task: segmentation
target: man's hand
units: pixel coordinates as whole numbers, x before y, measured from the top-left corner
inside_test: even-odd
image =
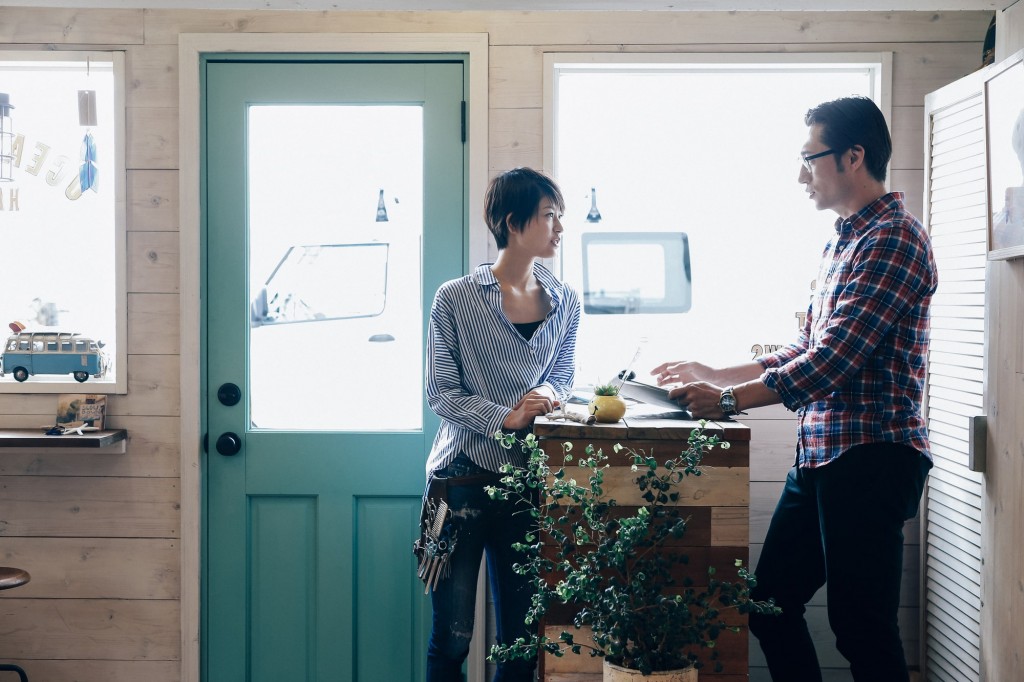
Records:
[[[689,383],[709,380],[714,371],[709,367],[701,363],[690,361],[677,361],[673,362],[666,362],[651,370],[651,374],[655,376],[659,386],[671,383]]]
[[[503,423],[503,427],[507,430],[519,430],[531,426],[536,416],[544,415],[553,411],[560,403],[551,396],[548,391],[541,389],[535,389],[527,394],[513,407],[513,411],[507,416]]]
[[[680,387],[673,389],[669,392],[669,398],[676,401],[696,418],[720,419],[726,416],[720,408],[719,403],[723,388],[704,381],[698,381],[685,384]]]

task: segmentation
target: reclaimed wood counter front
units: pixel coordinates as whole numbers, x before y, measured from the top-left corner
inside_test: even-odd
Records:
[[[730,580],[736,577],[735,560],[748,562],[749,532],[749,459],[750,429],[742,423],[727,421],[706,423],[705,434],[718,436],[730,444],[728,449],[716,448],[704,457],[702,476],[690,476],[678,490],[680,496],[677,504],[687,507],[688,525],[680,549],[690,557],[686,572],[697,585],[706,585],[708,566],[715,566],[719,578]],[[534,430],[553,467],[562,462],[562,443],[572,441],[575,453],[590,445],[601,449],[609,458],[610,467],[605,474],[607,496],[626,508],[644,504],[634,483],[635,475],[625,451],[615,454],[612,449],[616,443],[655,458],[661,463],[677,456],[685,449],[690,432],[700,424],[695,421],[628,415],[616,424],[584,424],[544,418],[536,420]],[[717,674],[709,664],[700,671],[701,682],[745,682],[748,678],[748,636],[745,617],[726,609],[722,616],[728,623],[742,626],[740,633],[722,632],[715,646],[724,669]],[[601,682],[602,659],[571,653],[559,658],[547,654],[539,664],[540,680],[544,682]],[[569,616],[553,610],[542,625],[549,637],[556,639],[569,622]],[[707,660],[708,650],[701,658]]]

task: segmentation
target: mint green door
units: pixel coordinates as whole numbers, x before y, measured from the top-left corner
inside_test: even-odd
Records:
[[[461,118],[466,66],[458,59],[374,56],[359,61],[310,56],[287,61],[252,54],[205,60],[204,153],[204,401],[208,450],[205,460],[203,630],[204,678],[207,682],[264,681],[398,682],[422,680],[430,613],[411,555],[424,479],[424,460],[437,424],[423,402],[423,343],[430,302],[438,284],[465,271],[465,160]]]

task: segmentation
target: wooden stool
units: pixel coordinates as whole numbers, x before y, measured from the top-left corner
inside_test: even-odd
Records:
[[[10,567],[0,567],[0,590],[12,589],[25,584],[30,581],[30,574],[26,571],[22,569]],[[6,664],[0,663],[0,671],[17,673],[21,682],[28,682],[27,676],[24,670],[20,667],[14,664]]]

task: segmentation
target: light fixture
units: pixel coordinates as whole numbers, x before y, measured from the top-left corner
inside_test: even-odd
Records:
[[[12,122],[11,110],[15,108],[10,102],[9,93],[0,93],[0,181],[12,182],[13,158],[13,144],[14,136]]]
[[[384,193],[383,189],[379,189],[379,194],[376,215],[376,222],[388,222],[389,220],[384,200]]]
[[[596,189],[592,187],[591,192],[591,208],[586,218],[587,222],[596,223],[601,221],[602,217],[597,207],[596,200]]]

